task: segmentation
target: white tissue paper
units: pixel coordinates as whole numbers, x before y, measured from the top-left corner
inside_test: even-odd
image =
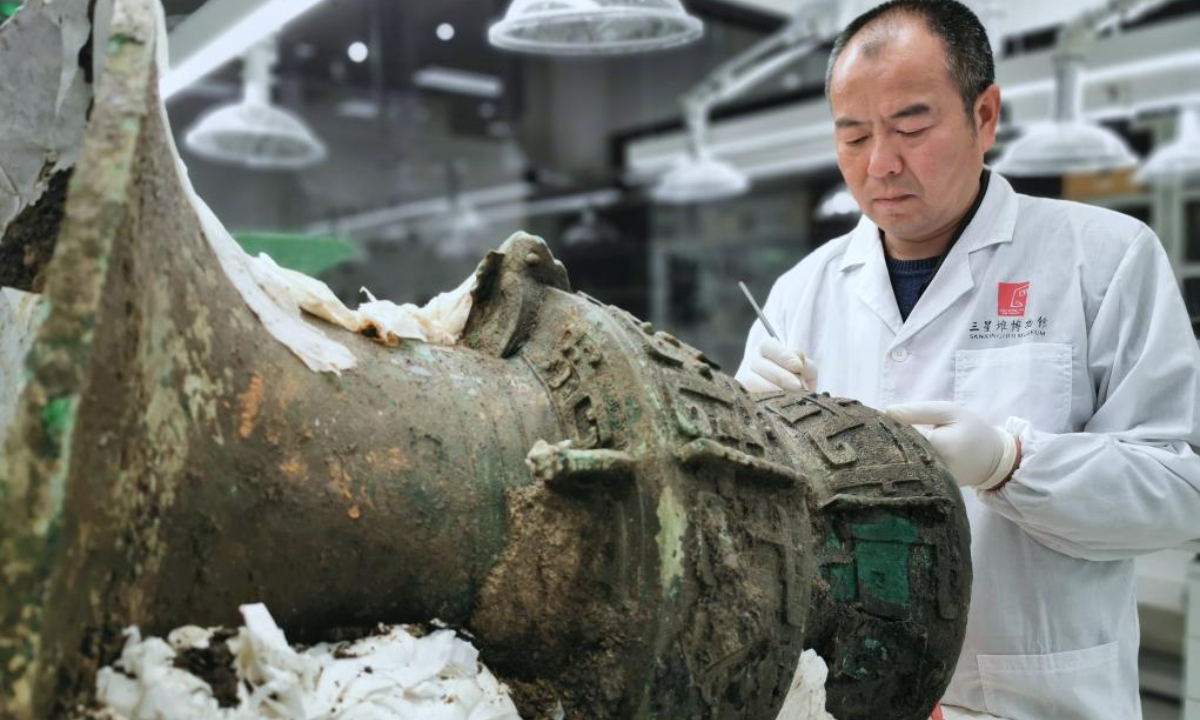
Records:
[[[390,301],[377,299],[365,288],[361,289],[369,301],[351,311],[335,296],[325,283],[293,270],[282,268],[263,252],[250,263],[251,273],[261,288],[280,306],[295,314],[305,312],[353,332],[366,334],[382,344],[394,346],[404,339],[417,340],[433,344],[454,345],[463,332],[472,304],[472,292],[477,284],[474,273],[453,290],[438,295],[421,307],[408,303],[398,305]]]
[[[825,710],[826,698],[825,684],[828,674],[828,669],[824,660],[814,650],[805,650],[801,655],[787,697],[776,720],[837,720]]]
[[[208,682],[174,666],[176,655],[192,648],[208,648],[214,640],[214,630],[187,626],[172,632],[166,642],[157,638],[142,639],[137,628],[129,628],[121,660],[97,673],[97,700],[101,707],[92,717],[118,720],[520,720],[506,689],[479,661],[477,650],[450,630],[439,630],[419,638],[402,626],[382,627],[377,634],[352,642],[316,645],[300,653],[291,647],[263,604],[241,606],[245,625],[228,641],[237,677],[237,705],[221,708]]]

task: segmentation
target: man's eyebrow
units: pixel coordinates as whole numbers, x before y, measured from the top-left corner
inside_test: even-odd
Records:
[[[927,104],[923,103],[914,103],[896,112],[889,116],[889,120],[894,120],[931,114],[933,109]],[[840,117],[835,120],[835,129],[853,128],[862,126],[867,124],[866,121],[852,118]]]
[[[932,110],[930,106],[924,103],[914,103],[889,116],[889,119],[899,119],[930,114]]]

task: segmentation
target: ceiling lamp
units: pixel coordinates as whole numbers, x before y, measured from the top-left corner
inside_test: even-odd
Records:
[[[836,32],[839,14],[836,0],[815,0],[801,5],[790,21],[782,28],[716,68],[682,98],[682,102],[689,133],[689,152],[686,158],[667,173],[651,191],[653,200],[669,203],[685,203],[717,200],[743,194],[751,184],[748,175],[731,164],[714,157],[707,144],[708,116],[715,106],[738,97],[820,47],[824,41]]]
[[[814,214],[816,221],[828,221],[845,220],[859,217],[862,213],[860,207],[845,184],[839,184],[826,193],[820,201]]]
[[[445,164],[448,208],[446,214],[432,223],[429,234],[436,238],[437,244],[436,251],[438,255],[448,258],[462,258],[477,253],[478,239],[486,225],[484,219],[473,203],[466,198],[463,193],[460,160],[447,160]]]
[[[186,134],[185,141],[187,148],[201,157],[217,162],[241,166],[257,170],[296,170],[324,160],[327,153],[325,145],[317,138],[303,121],[291,113],[270,104],[270,70],[275,58],[274,40],[270,39],[252,48],[244,58],[243,78],[244,84],[243,99],[237,103],[221,107],[202,116]]]
[[[663,176],[651,192],[652,198],[659,203],[680,204],[717,201],[741,195],[749,189],[750,181],[746,174],[729,163],[713,157],[705,151],[691,154]]]
[[[701,21],[686,12],[680,0],[514,0],[502,20],[490,27],[488,36],[491,45],[507,50],[548,55],[605,55],[643,52],[678,46],[698,39],[704,33]]]
[[[567,247],[581,247],[615,243],[619,237],[618,231],[608,222],[600,219],[594,208],[589,206],[584,208],[578,220],[563,232],[562,241]]]
[[[1175,140],[1156,149],[1135,177],[1136,182],[1145,184],[1179,183],[1200,177],[1200,104],[1194,104],[1180,108],[1177,135]]]
[[[1054,121],[1036,124],[1010,145],[994,166],[997,171],[1012,176],[1050,176],[1119,170],[1137,166],[1138,159],[1122,138],[1113,131],[1083,119],[1082,80],[1085,47],[1098,32],[1122,20],[1127,21],[1161,4],[1165,0],[1112,0],[1103,6],[1085,11],[1060,32],[1053,58],[1055,78]]]
[[[1083,71],[1082,58],[1072,55],[1060,55],[1055,58],[1055,120],[1033,125],[1007,148],[993,168],[1001,173],[1012,176],[1056,176],[1069,174],[1102,172],[1129,168],[1137,165],[1138,159],[1119,135],[1104,127],[1081,119],[1082,94],[1081,77]]]

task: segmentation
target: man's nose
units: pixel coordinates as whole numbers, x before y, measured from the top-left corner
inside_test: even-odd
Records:
[[[871,177],[882,178],[899,174],[903,168],[903,162],[899,153],[890,139],[885,137],[878,137],[873,144],[869,159],[868,172]]]

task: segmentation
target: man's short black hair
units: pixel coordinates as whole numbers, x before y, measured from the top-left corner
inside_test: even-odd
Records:
[[[878,21],[886,21],[904,18],[917,18],[923,20],[930,31],[941,39],[947,58],[947,69],[960,94],[968,115],[972,114],[975,102],[981,93],[995,82],[994,59],[986,30],[976,15],[958,0],[891,0],[877,6],[857,17],[836,38],[828,62],[825,87],[828,97],[833,67],[843,50],[860,31]]]

